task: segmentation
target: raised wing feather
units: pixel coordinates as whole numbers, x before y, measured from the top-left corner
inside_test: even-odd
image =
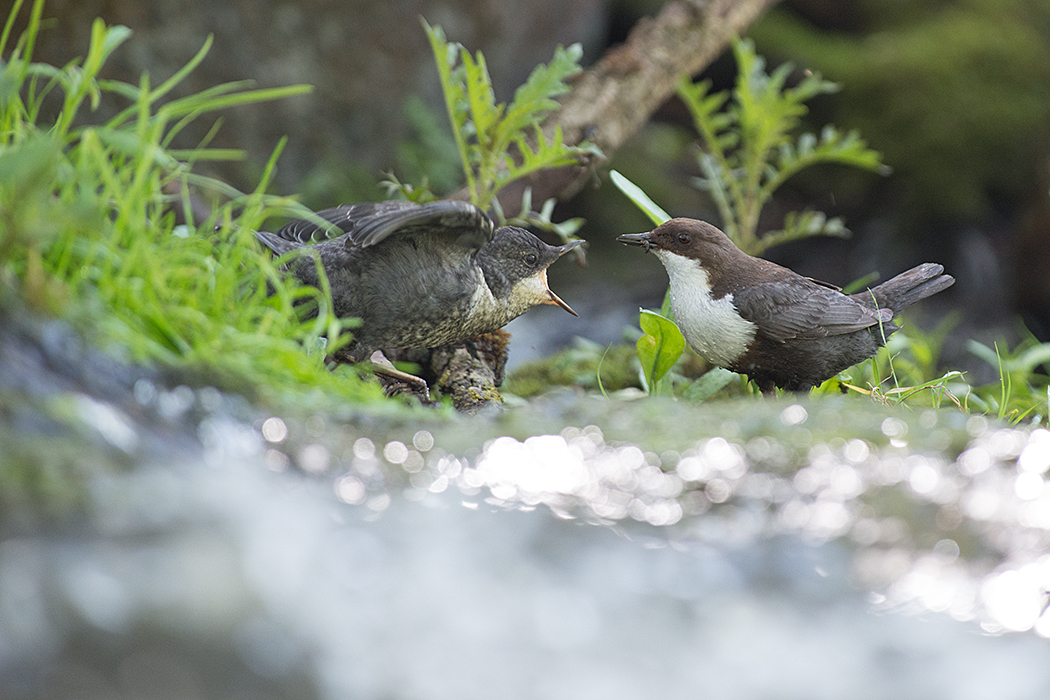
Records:
[[[337,237],[354,230],[363,223],[375,217],[382,217],[404,209],[413,209],[419,206],[410,202],[393,201],[367,202],[352,204],[346,204],[316,212],[317,216],[333,225],[336,230],[327,230],[316,222],[304,219],[292,221],[279,230],[275,235],[300,244],[306,244]]]
[[[475,249],[482,247],[492,239],[494,226],[490,218],[475,206],[463,201],[444,200],[422,204],[398,201],[372,202],[343,205],[317,212],[317,216],[333,225],[335,231],[327,231],[316,222],[304,219],[291,222],[277,232],[278,237],[301,244],[330,239],[346,234],[345,247],[368,247],[379,243],[395,233],[410,233],[425,230],[429,232],[449,236],[456,244]]]
[[[452,237],[458,244],[473,248],[479,248],[492,240],[494,228],[492,220],[478,208],[466,202],[450,200],[444,200],[380,213],[358,222],[349,234],[347,245],[366,247],[377,244],[393,234],[425,228],[429,231]]]

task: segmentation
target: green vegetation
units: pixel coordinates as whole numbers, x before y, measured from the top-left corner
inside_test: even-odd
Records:
[[[967,412],[988,415],[1014,423],[1029,421],[1037,424],[1050,418],[1050,377],[1045,373],[1050,356],[1050,344],[1038,342],[1030,336],[1010,351],[996,345],[992,349],[973,340],[969,344],[970,353],[990,364],[998,376],[998,381],[979,386],[973,385],[964,373],[953,370],[946,372],[938,368],[943,341],[955,321],[950,317],[928,333],[908,325],[890,337],[885,348],[869,362],[859,364],[814,390],[815,394],[836,393],[846,390],[868,395],[878,402],[891,405],[906,403],[939,407],[954,406]]]
[[[600,153],[592,144],[566,145],[559,127],[548,136],[541,128],[542,119],[558,106],[555,97],[570,91],[565,79],[580,70],[581,47],[577,44],[566,49],[559,47],[550,63],[538,65],[516,92],[511,104],[497,103],[484,57],[480,52],[473,56],[463,45],[447,41],[441,27],[432,27],[423,20],[423,26],[429,38],[437,66],[446,106],[470,201],[481,209],[494,212],[499,223],[511,223],[549,230],[568,240],[584,222],[578,218],[556,224],[550,218],[556,201],[548,199],[537,213],[532,210],[531,190],[525,189],[519,215],[507,218],[496,195],[507,185],[542,170],[573,164]],[[392,176],[389,188],[414,201],[426,201],[436,197],[425,182],[418,186],[403,184]],[[418,132],[430,143],[439,145],[442,141],[433,134],[433,126],[420,105],[414,107]],[[424,158],[416,151],[403,151],[406,160],[417,163]],[[447,182],[447,175],[436,179]]]
[[[539,396],[554,387],[572,387],[591,392],[611,393],[630,388],[640,389],[640,379],[635,348],[624,344],[616,344],[606,347],[582,338],[577,338],[572,347],[545,358],[526,364],[508,376],[504,388],[506,392],[524,398]]]
[[[737,64],[737,77],[734,91],[710,94],[711,82],[707,80],[693,84],[686,75],[679,80],[678,95],[689,109],[703,144],[697,158],[702,175],[695,184],[711,196],[721,216],[722,230],[744,251],[754,256],[774,245],[815,235],[844,235],[848,233],[842,221],[811,210],[786,214],[782,229],[758,234],[759,215],[776,190],[797,173],[819,163],[838,163],[877,171],[883,169],[879,154],[869,149],[855,131],[843,134],[830,125],[824,127],[819,137],[805,132],[792,141],[791,136],[808,110],[804,103],[816,95],[837,91],[839,87],[814,73],[806,74],[797,85],[785,87],[794,66],[785,63],[767,75],[763,58],[756,55],[751,41],[734,39],[733,49]]]
[[[554,97],[570,90],[564,79],[578,71],[582,49],[579,45],[557,50],[549,66],[539,65],[517,91],[511,105],[497,104],[484,58],[479,51],[474,57],[464,46],[447,42],[440,28],[424,23],[438,67],[447,109],[472,202],[481,209],[487,210],[500,190],[509,183],[543,169],[572,164],[586,151],[565,145],[559,128],[549,141],[538,125],[542,117],[557,107]],[[533,133],[535,148],[526,137],[527,129]]]
[[[347,370],[334,375],[324,368],[320,347],[324,337],[339,338],[340,322],[331,315],[329,294],[283,279],[269,255],[262,252],[251,233],[269,214],[306,211],[289,199],[264,194],[279,145],[256,191],[243,194],[193,171],[196,163],[242,157],[242,153],[209,148],[206,143],[185,151],[172,147],[173,140],[190,121],[230,106],[281,98],[309,90],[308,85],[257,91],[244,82],[220,85],[188,97],[165,99],[204,58],[211,44],[210,39],[184,68],[155,87],[147,74],[136,85],[100,78],[103,63],[130,35],[128,28],[95,22],[86,58],[59,68],[30,61],[39,29],[44,0],[34,0],[27,30],[7,56],[0,79],[0,291],[4,299],[70,319],[102,345],[132,360],[203,369],[211,381],[272,396],[323,388],[330,396],[361,401],[380,397],[378,390]],[[189,188],[212,199],[213,214],[198,226],[177,224],[179,213],[191,222]],[[17,1],[0,37],[0,56],[6,51],[15,17],[23,4]],[[116,115],[100,123],[92,118],[103,101],[116,106]],[[319,311],[310,319],[297,306]]]
[[[894,175],[888,187],[858,187],[852,198],[870,208],[877,203],[907,231],[923,232],[929,222],[979,222],[990,214],[1025,206],[1046,194],[1046,160],[1050,150],[1050,3],[1025,0],[917,0],[904,5],[883,0],[861,0],[851,5],[850,15],[857,21],[849,30],[820,30],[785,6],[774,9],[749,32],[764,52],[818,69],[844,84],[841,92],[821,103],[823,117],[859,129],[893,166]]]
[[[684,337],[673,321],[662,315],[652,311],[642,310],[640,316],[640,324],[643,334],[636,344],[637,355],[641,364],[643,380],[650,394],[655,394],[669,392],[669,384],[663,380],[665,376],[685,350],[686,343]]]

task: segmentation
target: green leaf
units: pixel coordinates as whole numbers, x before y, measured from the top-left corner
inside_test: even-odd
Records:
[[[472,202],[476,200],[476,187],[470,153],[464,134],[467,120],[467,116],[462,105],[466,104],[466,89],[461,71],[455,71],[459,54],[458,44],[448,43],[440,26],[432,27],[421,17],[421,21],[430,41],[437,68],[446,106],[446,110],[452,127],[453,136],[458,150]]]
[[[650,393],[657,392],[658,383],[677,361],[685,349],[685,340],[677,326],[670,320],[654,312],[642,309],[640,316],[640,325],[644,334],[636,343],[637,353],[642,366],[642,370]]]
[[[463,47],[460,54],[466,77],[466,91],[471,117],[479,144],[485,146],[495,135],[496,127],[502,116],[504,105],[497,105],[486,63],[483,55],[479,51],[475,58]]]
[[[216,86],[185,98],[178,99],[166,104],[158,110],[158,114],[170,119],[189,114],[195,114],[226,109],[235,106],[282,99],[308,93],[313,90],[313,86],[306,84],[249,90],[242,89],[251,84],[251,81],[237,81]]]
[[[728,168],[724,161],[720,161],[713,155],[706,153],[701,153],[698,158],[698,164],[703,174],[702,178],[695,178],[698,188],[709,192],[719,211],[722,221],[724,232],[735,242],[739,245],[740,241],[738,218],[736,211],[736,202],[740,200],[739,183],[732,179],[732,170]]]
[[[531,187],[526,187],[523,192],[520,211],[518,215],[510,218],[505,217],[498,200],[493,200],[493,208],[496,213],[499,225],[513,225],[521,227],[527,227],[552,232],[566,243],[575,239],[575,234],[584,223],[584,219],[576,217],[560,222],[553,222],[551,218],[556,202],[556,198],[549,198],[543,204],[539,212],[532,211],[532,192]],[[576,248],[572,253],[582,260],[584,254],[582,248]]]
[[[968,349],[971,353],[994,366],[998,364],[999,360],[997,351],[976,340],[971,340],[967,342]]]
[[[1031,374],[1038,366],[1050,363],[1050,343],[1043,343],[1034,346],[1023,352],[1020,356],[1013,359],[1009,364],[1009,368],[1013,371],[1021,370],[1026,374]]]
[[[494,196],[497,192],[509,183],[538,171],[572,164],[577,162],[576,150],[568,147],[564,143],[560,125],[555,128],[553,136],[549,141],[537,127],[535,134],[535,149],[531,146],[528,140],[522,135],[514,141],[520,163],[516,162],[514,156],[504,152],[503,159],[505,170],[496,177],[490,195]],[[482,203],[487,205],[489,201],[482,199]],[[482,204],[477,204],[483,208]]]
[[[823,212],[806,210],[801,212],[788,212],[785,216],[783,229],[764,233],[755,245],[753,254],[758,254],[773,246],[818,235],[833,237],[846,238],[850,237],[851,233],[845,226],[843,220],[839,217],[828,218]]]
[[[727,385],[740,378],[740,375],[727,369],[719,367],[714,367],[692,382],[683,394],[683,398],[691,401],[700,402],[705,401]]]
[[[564,79],[580,71],[579,62],[582,56],[581,44],[574,44],[566,49],[559,46],[550,64],[536,66],[525,83],[518,88],[500,130],[516,131],[523,129],[533,124],[546,113],[556,108],[559,104],[552,98],[568,92],[570,88]]]
[[[110,54],[131,36],[132,32],[127,26],[117,25],[107,28],[104,22],[100,19],[96,18],[92,26],[92,38],[84,68],[85,71],[93,80]]]
[[[615,186],[658,226],[672,218],[660,207],[640,188],[616,170],[612,170],[609,177]]]

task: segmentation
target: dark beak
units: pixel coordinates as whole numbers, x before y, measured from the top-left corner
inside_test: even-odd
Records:
[[[646,232],[647,233],[624,234],[617,237],[617,241],[630,245],[643,247],[645,252],[648,252],[653,245],[650,237],[650,233]]]
[[[583,244],[585,240],[579,239],[575,239],[563,245],[554,247],[558,252],[559,257],[565,255],[566,253]]]

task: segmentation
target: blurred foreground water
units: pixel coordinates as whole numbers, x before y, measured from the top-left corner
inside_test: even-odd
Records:
[[[559,395],[477,418],[382,418],[354,413],[273,415],[209,388],[192,389],[92,354],[54,323],[13,329],[9,323],[0,346],[0,698],[568,698],[1032,699],[1050,698],[1050,488],[1050,431],[1008,425],[954,411],[885,409],[863,400],[754,399],[708,404]]]

